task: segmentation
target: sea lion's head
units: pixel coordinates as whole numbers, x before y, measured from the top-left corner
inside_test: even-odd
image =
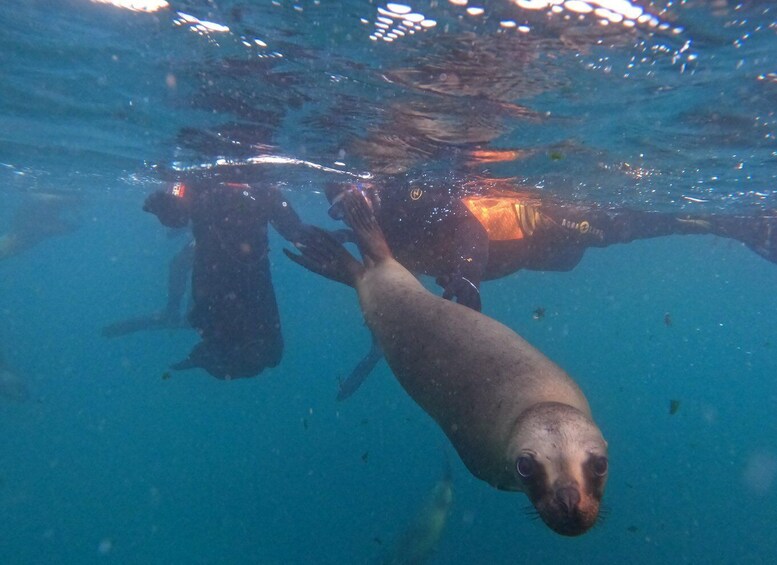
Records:
[[[555,403],[544,403],[527,410],[518,420],[508,453],[512,472],[544,522],[557,533],[568,536],[576,536],[584,533],[596,523],[608,473],[607,444],[595,423],[581,411],[568,405]]]

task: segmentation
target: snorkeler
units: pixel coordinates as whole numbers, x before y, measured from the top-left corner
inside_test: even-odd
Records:
[[[164,226],[181,229],[191,223],[194,238],[192,278],[192,294],[193,306],[187,320],[200,334],[202,339],[183,361],[174,365],[174,370],[201,367],[217,378],[224,379],[255,376],[267,367],[275,367],[281,360],[283,344],[279,315],[270,270],[267,224],[271,224],[280,235],[291,242],[298,241],[307,227],[275,186],[199,180],[174,184],[171,190],[156,191],[146,199],[144,210],[156,215]],[[180,278],[171,278],[171,286],[180,289]]]
[[[771,262],[777,262],[777,216],[693,215],[650,212],[565,202],[518,189],[506,179],[469,179],[456,186],[443,186],[391,176],[382,182],[327,186],[326,193],[331,205],[330,216],[340,220],[339,200],[345,190],[360,190],[371,204],[390,246],[401,263],[416,273],[434,276],[443,289],[443,295],[477,310],[481,308],[479,287],[482,281],[500,278],[523,269],[538,271],[570,271],[580,262],[586,249],[669,235],[710,234],[737,240]]]
[[[81,203],[81,198],[77,195],[66,193],[43,192],[39,193],[30,193],[13,216],[11,229],[0,237],[0,260],[6,259],[35,246],[46,239],[70,233],[78,228],[77,219],[73,217],[72,213]]]
[[[331,205],[330,217],[342,219],[340,201],[346,191],[359,190],[368,200],[397,259],[412,272],[433,276],[443,289],[443,296],[479,311],[481,307],[480,286],[482,281],[500,278],[523,269],[538,271],[570,271],[580,262],[586,249],[662,236],[688,234],[711,234],[737,240],[771,262],[777,262],[777,215],[749,216],[723,215],[692,215],[650,212],[564,202],[517,189],[508,179],[472,178],[454,184],[438,185],[392,175],[378,182],[326,186],[326,193]],[[338,399],[342,400],[353,394],[381,358],[381,352],[373,339],[373,347],[347,378],[341,381]]]

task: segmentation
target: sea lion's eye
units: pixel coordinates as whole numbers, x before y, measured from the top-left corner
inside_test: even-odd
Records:
[[[517,460],[516,465],[516,469],[518,473],[521,477],[525,479],[530,477],[534,474],[536,467],[536,463],[533,457],[529,455],[521,455]]]
[[[607,457],[603,456],[596,456],[593,458],[592,467],[593,471],[596,476],[601,477],[607,473],[608,469],[608,461]]]

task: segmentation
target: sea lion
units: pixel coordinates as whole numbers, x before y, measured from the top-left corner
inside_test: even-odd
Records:
[[[446,457],[446,463],[443,475],[428,494],[422,505],[408,525],[398,537],[387,555],[381,562],[385,565],[421,565],[431,559],[445,530],[453,501],[453,483],[451,467]]]
[[[284,251],[295,262],[326,277],[356,288],[364,317],[384,353],[388,363],[403,388],[438,423],[471,473],[498,489],[525,492],[545,523],[557,533],[572,536],[584,533],[596,523],[607,477],[607,444],[591,416],[589,405],[581,390],[565,372],[506,326],[472,309],[434,295],[395,260],[365,198],[354,191],[344,197],[345,218],[354,231],[365,263],[358,262],[345,248],[323,230],[312,231],[297,246],[301,254]]]
[[[0,351],[0,398],[4,398],[11,401],[18,402],[24,402],[28,400],[30,395],[27,387],[23,379],[10,369],[5,363],[2,353]]]

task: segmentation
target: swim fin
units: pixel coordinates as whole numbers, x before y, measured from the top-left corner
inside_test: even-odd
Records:
[[[364,358],[359,362],[346,379],[340,381],[338,393],[336,399],[340,401],[347,399],[357,390],[366,379],[383,356],[383,352],[375,336],[371,332],[372,340],[371,348]]]

